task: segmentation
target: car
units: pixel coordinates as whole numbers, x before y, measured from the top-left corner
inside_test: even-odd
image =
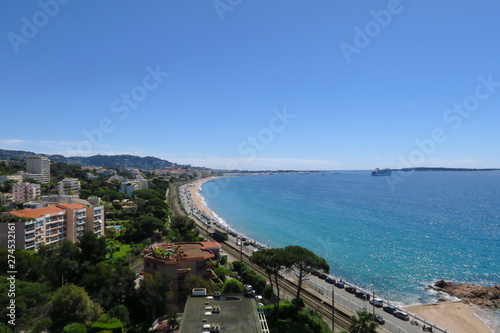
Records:
[[[243,246],[249,246],[249,242],[245,241],[244,243],[243,241]]]
[[[385,320],[384,319],[381,315],[377,314],[374,315],[374,320],[381,325],[385,324]]]
[[[324,273],[322,273],[317,276],[321,279],[326,279],[327,277],[328,276]]]
[[[332,284],[335,284],[336,282],[336,280],[330,277],[327,277],[325,280],[325,282]]]
[[[408,314],[404,313],[400,311],[396,311],[392,314],[396,317],[400,319],[405,321],[409,321],[409,317]]]
[[[383,307],[383,311],[387,312],[388,313],[392,314],[397,310],[396,307],[392,306],[388,305],[390,306],[387,306]]]
[[[379,308],[383,306],[383,300],[379,298],[374,298],[370,300],[369,303],[375,306],[375,307],[379,307]]]
[[[335,286],[341,289],[345,288],[344,287],[344,283],[340,281],[336,281],[338,282],[334,283]]]
[[[349,292],[347,293],[355,294],[357,290],[356,289],[356,288],[349,286],[350,287],[345,287],[345,291]]]
[[[370,298],[370,295],[367,293],[363,291],[357,291],[356,293],[355,291],[355,296],[362,299],[367,300],[371,299]]]
[[[317,270],[312,270],[311,274],[315,276],[319,276],[320,274],[321,273]]]

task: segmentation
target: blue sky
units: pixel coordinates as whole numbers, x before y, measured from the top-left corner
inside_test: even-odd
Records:
[[[164,158],[173,162],[218,168],[261,169],[372,169],[376,167],[438,166],[459,167],[500,167],[500,42],[499,3],[495,1],[396,1],[260,1],[238,0],[194,1],[96,1],[41,0],[37,1],[6,1],[0,14],[0,107],[2,117],[0,148],[26,150],[70,156],[126,153]]]

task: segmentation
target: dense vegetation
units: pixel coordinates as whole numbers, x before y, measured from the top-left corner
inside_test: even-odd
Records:
[[[55,155],[37,154],[33,152],[25,151],[6,150],[0,149],[0,160],[17,159],[25,159],[30,156],[37,155],[48,157],[53,162],[62,162],[68,164],[77,164],[83,166],[88,166],[107,167],[114,168],[118,167],[129,168],[138,168],[144,170],[149,170],[162,169],[166,167],[183,167],[180,165],[154,157],[142,157],[131,155],[96,155],[87,157],[81,156],[66,157],[61,155]]]

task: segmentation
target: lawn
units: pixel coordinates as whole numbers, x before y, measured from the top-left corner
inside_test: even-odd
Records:
[[[113,253],[113,258],[116,259],[120,258],[121,257],[126,257],[131,249],[131,245],[129,244],[123,244],[120,246],[120,250],[117,252]]]

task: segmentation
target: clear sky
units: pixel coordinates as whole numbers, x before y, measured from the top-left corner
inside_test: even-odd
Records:
[[[261,1],[239,0],[194,1],[164,0],[151,1],[42,0],[38,1],[4,1],[0,13],[0,148],[26,150],[67,156],[128,153],[143,156],[155,156],[179,163],[216,168],[269,169],[370,169],[377,167],[437,166],[458,167],[500,167],[500,2],[491,0],[465,1],[447,0],[331,1],[279,0]]]

